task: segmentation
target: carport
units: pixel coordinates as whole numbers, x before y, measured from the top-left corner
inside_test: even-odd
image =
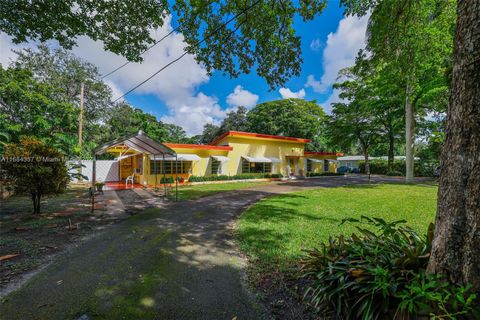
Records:
[[[163,164],[166,159],[173,159],[178,160],[178,157],[175,151],[161,143],[158,142],[148,137],[141,129],[139,132],[128,136],[122,137],[106,143],[94,149],[93,153],[92,184],[92,192],[91,211],[94,212],[96,173],[96,161],[98,156],[107,153],[119,153],[118,159],[120,160],[135,156],[142,156],[142,160],[148,157],[154,160],[163,160]],[[178,173],[175,169],[175,197],[178,201]],[[158,173],[155,173],[155,189],[157,189],[157,180]],[[164,183],[165,195],[166,193],[166,183]],[[165,178],[165,171],[162,169],[164,178]],[[142,177],[144,176],[143,172],[138,176]],[[133,176],[137,169],[134,169]],[[142,170],[144,169],[142,161]],[[145,186],[148,183],[144,182]]]

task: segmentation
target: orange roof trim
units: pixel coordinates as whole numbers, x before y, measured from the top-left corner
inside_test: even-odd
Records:
[[[273,135],[255,133],[236,131],[229,131],[215,138],[211,143],[211,144],[215,144],[217,143],[223,139],[228,136],[241,137],[247,137],[258,138],[271,139],[301,143],[308,143],[312,140],[301,138],[289,137]]]
[[[345,155],[343,153],[329,152],[316,152],[310,151],[306,151],[305,150],[304,155],[328,155],[337,156],[341,156]]]
[[[192,149],[213,150],[218,150],[229,151],[233,150],[233,147],[229,146],[221,146],[209,145],[189,144],[168,143],[164,143],[164,145],[168,147],[173,149],[177,148]]]

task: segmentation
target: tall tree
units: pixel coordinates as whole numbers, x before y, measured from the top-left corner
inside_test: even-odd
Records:
[[[110,140],[114,139],[143,130],[148,136],[155,140],[162,142],[166,141],[171,142],[175,142],[170,140],[169,133],[172,132],[172,125],[166,125],[156,119],[156,117],[150,114],[143,112],[141,109],[135,108],[124,102],[117,105],[107,122],[107,126],[110,130],[108,138]]]
[[[61,48],[53,49],[44,44],[40,44],[36,50],[29,48],[17,51],[17,57],[16,61],[12,63],[14,67],[27,69],[31,70],[36,80],[47,84],[56,89],[56,100],[72,104],[79,108],[80,100],[80,87],[83,82],[84,88],[83,128],[85,141],[97,141],[97,137],[101,137],[100,124],[104,122],[112,111],[111,98],[111,89],[100,79],[100,75],[97,67],[92,64],[81,59],[69,52]]]
[[[283,99],[259,104],[249,111],[247,115],[248,131],[252,132],[284,136],[299,137],[310,139],[314,139],[324,134],[326,120],[326,116],[322,107],[318,105],[315,101],[308,101],[301,99]]]
[[[94,1],[82,0],[48,1],[2,0],[0,7],[0,30],[13,37],[15,43],[25,42],[29,39],[38,40],[42,42],[53,39],[57,40],[61,46],[70,49],[76,44],[76,38],[80,36],[87,36],[94,40],[102,41],[105,49],[124,56],[130,60],[141,61],[140,54],[155,41],[150,35],[150,31],[163,25],[168,11],[168,5],[166,0],[136,0],[112,2],[105,0]]]
[[[2,102],[0,104],[0,131],[8,133],[11,138],[12,142],[19,142],[20,138],[27,135],[34,136],[46,143],[52,145],[56,145],[68,139],[72,143],[66,148],[69,152],[68,155],[72,155],[77,142],[75,139],[78,110],[73,107],[71,103],[63,102],[57,100],[58,90],[50,85],[36,81],[31,72],[23,69],[13,68],[3,69],[0,65],[0,97]]]
[[[389,0],[369,1],[343,0],[342,2],[346,7],[348,13],[366,14],[367,10],[372,9],[368,30],[368,47],[371,51],[374,58],[388,61],[397,71],[404,94],[405,118],[406,168],[406,180],[410,182],[413,178],[413,167],[415,136],[415,118],[418,100],[429,90],[434,79],[442,78],[445,73],[445,67],[451,55],[454,24],[455,24],[455,2],[451,0],[407,0],[403,1]]]
[[[294,22],[298,17],[304,21],[311,20],[325,8],[326,0],[295,1],[291,0],[278,1],[262,0],[234,1],[223,0],[207,1],[178,0],[170,8],[167,0],[138,0],[113,2],[105,0],[90,1],[86,0],[48,1],[3,0],[0,7],[0,30],[14,37],[15,43],[24,42],[28,39],[44,41],[55,39],[65,48],[71,48],[76,42],[76,38],[83,35],[103,42],[105,49],[122,55],[131,60],[141,61],[141,53],[156,41],[151,37],[151,31],[161,26],[173,16],[177,18],[178,32],[182,33],[188,46],[188,52],[194,54],[198,62],[202,63],[210,74],[214,70],[220,70],[235,78],[241,73],[247,73],[254,69],[273,88],[282,85],[292,76],[299,75],[302,61],[300,37],[294,27]]]
[[[361,149],[365,159],[365,173],[370,175],[369,162],[369,155],[370,147],[379,139],[379,131],[374,121],[374,117],[368,108],[368,107],[357,102],[352,102],[347,104],[341,103],[337,103],[333,105],[332,113],[329,128],[329,133],[332,137],[332,141],[343,148],[348,148],[352,146],[352,143],[358,143]]]
[[[247,116],[248,110],[245,106],[240,106],[235,110],[231,111],[227,113],[227,115],[220,125],[219,130],[219,135],[228,131],[245,131],[248,129]]]
[[[442,170],[440,178],[435,233],[432,250],[432,255],[429,262],[429,271],[446,275],[451,280],[455,282],[472,283],[476,289],[480,289],[480,175],[478,171],[480,167],[480,98],[480,41],[480,0],[459,1],[457,10],[458,20],[455,37],[453,77],[451,94],[447,114],[446,136],[441,159],[441,166]]]
[[[206,123],[204,126],[202,133],[199,137],[198,141],[197,142],[201,144],[209,144],[213,139],[219,135],[219,127],[211,123]]]
[[[374,105],[377,103],[376,81],[378,79],[372,75],[373,71],[369,62],[365,58],[365,54],[360,52],[355,66],[343,69],[340,73],[343,82],[334,84],[334,88],[339,89],[340,91],[339,97],[349,102],[345,103],[337,103],[333,105],[332,113],[329,124],[329,133],[333,142],[345,149],[351,148],[352,144],[358,144],[365,158],[365,165],[366,173],[369,174],[369,154],[371,146],[380,140],[380,117],[375,107],[382,108]]]

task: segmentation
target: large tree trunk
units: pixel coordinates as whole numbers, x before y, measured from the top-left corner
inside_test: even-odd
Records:
[[[365,173],[368,175],[370,175],[370,169],[369,158],[368,151],[369,153],[368,147],[363,147],[364,156],[365,162]]]
[[[446,132],[446,138],[441,157],[441,173],[438,200],[435,234],[431,256],[428,267],[429,271],[446,275],[450,280],[459,283],[472,283],[476,289],[480,289],[480,0],[467,0],[458,2],[458,19],[455,40],[453,77],[451,97],[448,109]]]
[[[410,88],[407,84],[405,104],[405,140],[406,146],[405,150],[406,162],[406,166],[405,181],[408,183],[413,181],[414,173],[414,115],[413,106],[411,102],[410,93]]]
[[[389,140],[388,159],[388,171],[392,171],[393,167],[394,157],[394,149],[395,139],[394,135],[393,128],[390,128],[388,135],[389,136]]]

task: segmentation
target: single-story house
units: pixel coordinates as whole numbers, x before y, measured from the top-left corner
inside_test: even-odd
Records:
[[[365,161],[365,157],[362,155],[358,156],[347,156],[337,157],[338,165],[338,167],[343,167],[343,166],[347,167],[351,169],[357,169],[359,168],[359,164],[361,161]],[[388,156],[382,156],[380,157],[369,157],[369,160],[388,160]],[[405,156],[394,156],[394,160],[405,160]],[[415,156],[414,160],[419,160],[419,158]]]
[[[310,140],[302,138],[288,137],[237,131],[230,131],[216,138],[209,144],[195,144],[161,143],[152,140],[141,131],[134,135],[108,143],[96,149],[95,154],[114,153],[119,163],[119,181],[133,175],[135,183],[151,186],[157,184],[162,177],[181,177],[187,181],[190,176],[223,175],[233,175],[255,173],[263,173],[280,174],[284,176],[304,176],[309,172],[336,172],[337,154],[328,152],[308,152],[303,149]]]

